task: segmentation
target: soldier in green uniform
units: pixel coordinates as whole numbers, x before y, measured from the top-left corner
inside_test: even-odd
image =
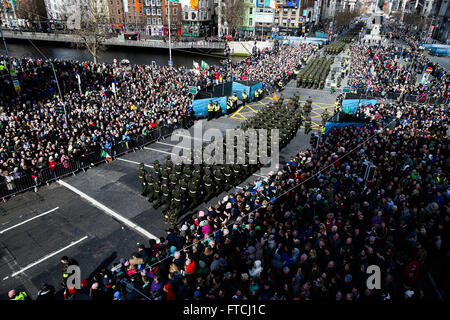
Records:
[[[189,206],[189,210],[192,210],[196,208],[200,203],[199,199],[200,195],[199,191],[198,190],[198,181],[197,181],[193,179],[191,180],[190,180],[188,188],[189,190],[189,196],[191,200],[191,205]]]
[[[178,179],[175,173],[171,172],[173,173],[170,173],[169,178],[170,186],[171,188],[175,188],[175,187],[178,183]]]
[[[169,208],[171,204],[171,190],[168,184],[167,183],[163,183],[161,188],[162,196],[161,200],[162,198],[161,204],[164,205],[166,205],[162,208],[162,212],[165,213]]]
[[[147,171],[146,171],[143,163],[140,163],[138,170],[138,178],[141,184],[141,194],[142,196],[146,196],[147,194],[147,183],[146,179]]]
[[[158,182],[161,180],[161,167],[158,160],[155,160],[153,164],[153,168],[155,173],[155,181]]]
[[[154,188],[154,194],[153,207],[156,209],[161,206],[162,202],[162,194],[160,185],[157,183],[155,183]]]
[[[203,180],[205,188],[205,192],[204,201],[205,203],[209,201],[214,196],[215,192],[215,185],[213,180],[211,177],[211,175],[205,175],[203,178]]]
[[[154,189],[155,183],[152,172],[150,171],[149,171],[146,177],[147,185],[147,189],[148,201],[151,202],[153,201],[154,197]]]
[[[224,190],[227,191],[233,187],[234,180],[233,177],[233,172],[230,166],[231,165],[225,165],[224,170],[225,182],[225,186]]]
[[[304,108],[304,112],[307,114],[311,113],[312,109],[312,100],[310,96],[309,96],[307,100],[306,101]]]
[[[311,125],[312,125],[311,122],[311,118],[309,114],[309,112],[305,117],[305,134],[310,134],[308,133],[312,130]]]
[[[330,116],[329,115],[328,111],[325,109],[326,110],[322,113],[321,118],[322,116],[322,126],[325,126],[326,121],[328,120]]]
[[[173,209],[175,214],[177,217],[181,215],[183,210],[183,196],[181,191],[180,186],[176,186],[174,189],[173,193],[173,197],[171,209]]]

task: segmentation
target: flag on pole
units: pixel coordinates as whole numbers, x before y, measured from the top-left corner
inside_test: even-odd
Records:
[[[202,59],[201,64],[201,68],[205,69],[209,69],[209,65],[204,61]]]
[[[199,64],[194,60],[193,59],[193,64],[194,68],[198,70],[199,68]]]
[[[270,7],[271,8],[278,10],[279,8],[278,3],[274,0],[265,0],[265,5]],[[269,3],[269,5],[266,4]]]
[[[139,13],[141,12],[139,1],[140,0],[135,0],[136,12]]]
[[[123,5],[125,14],[126,13],[128,13],[128,0],[123,0]]]
[[[101,155],[101,157],[106,159],[109,163],[110,162],[112,161],[112,157],[104,150],[102,150]]]
[[[198,0],[190,0],[190,4],[193,10],[194,8],[195,10],[198,9]]]

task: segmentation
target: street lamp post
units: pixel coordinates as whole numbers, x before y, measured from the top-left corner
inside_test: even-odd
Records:
[[[168,11],[168,24],[169,42],[169,66],[173,65],[172,64],[172,60],[171,43],[171,18],[170,1],[167,1]]]

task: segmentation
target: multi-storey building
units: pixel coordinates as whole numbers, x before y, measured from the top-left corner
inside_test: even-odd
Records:
[[[144,8],[143,13],[145,18],[146,30],[147,35],[163,35],[164,33],[163,24],[162,20],[163,14],[162,0],[144,0]]]
[[[187,36],[200,37],[209,36],[217,32],[216,28],[218,28],[214,25],[215,5],[214,0],[199,0],[197,9],[193,9],[189,1],[183,1],[181,6],[182,14],[181,12],[182,28],[182,35]]]
[[[172,36],[178,35],[181,36],[182,16],[182,12],[180,3],[177,3],[166,0],[162,0],[162,5],[163,11],[162,9],[163,16],[162,18],[164,35],[168,35],[169,25],[169,13],[170,15],[170,31]]]
[[[256,0],[255,28],[255,33],[256,37],[262,36],[260,38],[264,38],[267,36],[272,34],[273,22],[275,10],[276,9],[270,8],[266,0]]]
[[[278,26],[279,35],[300,35],[302,31],[303,20],[301,24],[300,22],[302,14],[300,0],[281,0],[278,4],[280,10],[276,10],[274,16],[274,25]]]
[[[242,24],[238,29],[239,34],[242,36],[250,36],[250,37],[255,35],[255,25],[256,5],[256,1],[258,0],[244,0],[243,17]]]

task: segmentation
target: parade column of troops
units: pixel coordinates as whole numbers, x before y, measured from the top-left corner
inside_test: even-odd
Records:
[[[165,218],[173,228],[176,224],[179,217],[189,211],[193,210],[201,204],[206,203],[214,197],[229,190],[242,182],[264,165],[260,160],[260,154],[255,161],[249,161],[250,150],[258,150],[254,139],[249,139],[248,130],[266,129],[267,137],[267,158],[271,153],[271,129],[279,129],[279,149],[284,148],[295,135],[305,118],[305,133],[311,132],[311,119],[310,115],[312,101],[309,97],[303,107],[300,105],[298,93],[285,105],[282,97],[265,108],[238,128],[242,130],[240,136],[238,130],[234,140],[234,148],[241,144],[240,140],[245,140],[245,160],[239,152],[234,153],[234,164],[209,162],[211,165],[205,163],[199,164],[192,160],[196,164],[179,163],[173,164],[169,155],[162,166],[157,159],[153,162],[153,170],[147,171],[142,162],[137,170],[142,189],[142,195],[148,197],[148,201],[152,203],[155,209],[161,207]],[[225,152],[227,148],[225,141],[215,142],[211,143],[224,143],[218,148],[214,148],[210,156],[214,156],[214,150],[223,150],[224,154],[222,159],[226,159]],[[200,154],[196,150],[192,150],[191,155],[204,154],[205,146]]]

